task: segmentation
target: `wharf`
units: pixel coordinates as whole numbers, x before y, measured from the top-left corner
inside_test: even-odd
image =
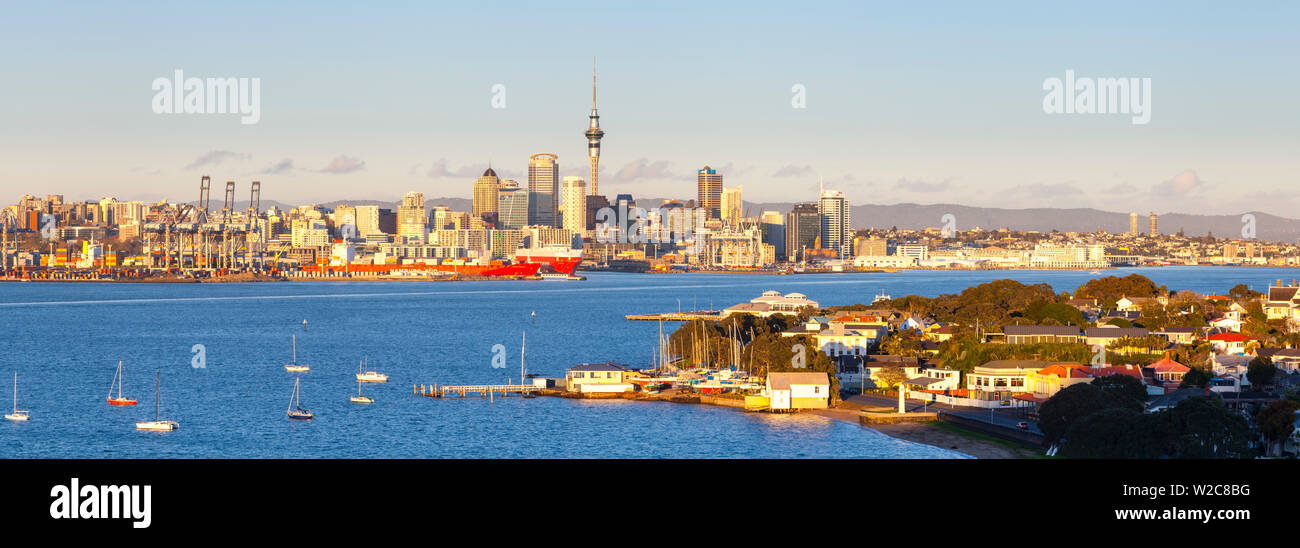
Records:
[[[505,397],[511,394],[530,395],[543,389],[532,384],[466,385],[448,385],[440,386],[435,384],[430,386],[420,385],[413,385],[413,394],[433,398],[441,398],[452,396],[466,397],[470,395],[482,397],[492,397],[498,395]]]
[[[713,321],[719,320],[723,317],[721,311],[713,310],[706,310],[704,311],[678,312],[643,314],[633,314],[624,316],[627,320],[638,321],[667,321],[684,322],[696,320]]]

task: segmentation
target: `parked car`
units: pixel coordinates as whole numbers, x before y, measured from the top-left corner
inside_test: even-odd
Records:
[[[1020,421],[1022,422],[1018,422],[1016,426],[1018,430],[1027,431],[1029,428],[1029,423],[1024,421]]]

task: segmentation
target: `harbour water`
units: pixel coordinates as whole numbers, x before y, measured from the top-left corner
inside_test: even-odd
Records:
[[[0,379],[19,375],[19,406],[32,412],[31,422],[0,424],[0,457],[80,458],[221,457],[742,457],[949,458],[962,456],[946,450],[898,440],[859,426],[808,415],[774,416],[699,405],[553,398],[434,400],[412,396],[412,384],[500,383],[519,378],[519,340],[526,329],[528,372],[557,377],[573,364],[611,360],[642,367],[651,361],[658,324],[624,320],[626,314],[678,310],[721,308],[755,297],[765,290],[804,293],[824,306],[870,302],[877,293],[935,295],[1002,278],[1053,285],[1058,291],[1072,290],[1089,278],[1138,272],[1170,288],[1222,293],[1240,282],[1262,291],[1272,280],[1300,278],[1300,270],[1266,268],[1164,267],[1084,271],[922,271],[868,274],[759,275],[586,273],[587,282],[415,282],[182,284],[0,283]],[[302,403],[316,413],[315,421],[289,421],[285,415],[295,376],[282,368],[290,359],[290,337],[297,334],[298,361],[313,368],[302,376]],[[164,417],[179,421],[180,430],[166,433],[136,432],[133,422],[153,417],[153,372],[161,371]],[[348,403],[357,388],[354,375],[363,356],[370,368],[390,375],[390,382],[362,388],[377,401],[370,406]],[[135,407],[109,407],[105,401],[118,359],[125,362],[125,395],[140,400]],[[494,344],[506,347],[506,367],[493,368]]]

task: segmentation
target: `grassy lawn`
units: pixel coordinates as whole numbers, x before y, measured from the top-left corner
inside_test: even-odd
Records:
[[[940,421],[929,423],[936,428],[974,440],[999,445],[1015,451],[1023,456],[1034,458],[1056,458],[1046,456],[1042,450],[1034,449],[1028,447],[1022,444],[1005,440],[963,428],[952,423]]]

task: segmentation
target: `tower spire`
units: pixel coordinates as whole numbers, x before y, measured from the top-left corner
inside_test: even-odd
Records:
[[[596,58],[597,57],[593,56],[593,88],[592,92],[593,102],[593,111],[595,111],[597,102],[596,99]]]
[[[584,134],[588,142],[588,154],[590,166],[590,195],[598,195],[598,170],[601,140],[604,134],[599,125],[599,117],[596,105],[596,59],[593,55],[592,94],[592,107],[589,117],[589,127]]]

